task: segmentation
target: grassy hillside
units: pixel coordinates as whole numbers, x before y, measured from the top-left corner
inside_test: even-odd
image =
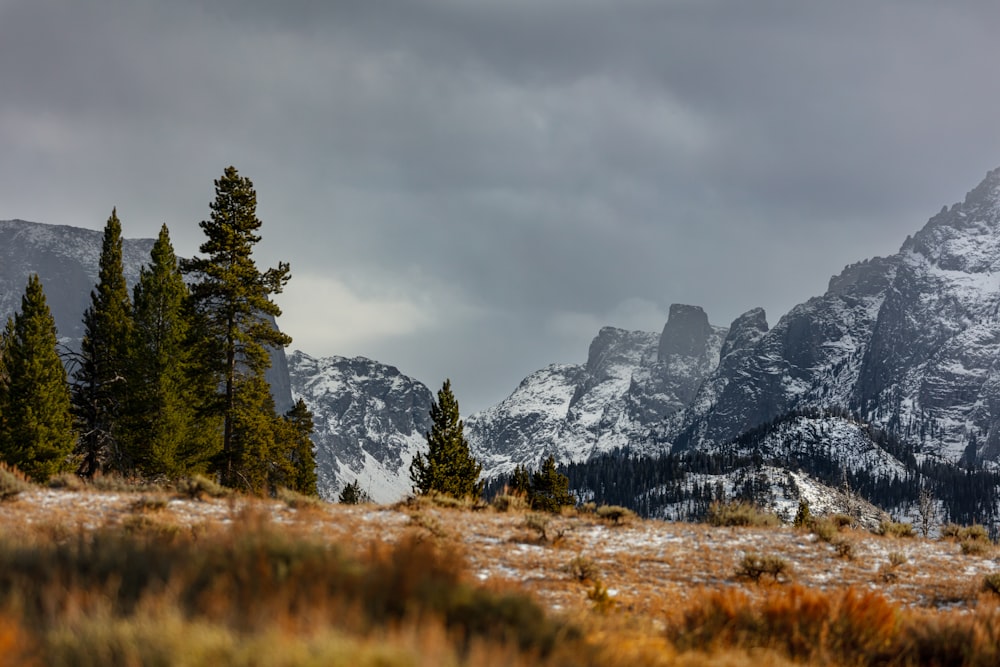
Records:
[[[423,501],[388,507],[326,505],[291,496],[282,501],[214,496],[210,487],[195,485],[178,490],[123,490],[105,481],[95,487],[54,489],[26,486],[12,490],[0,504],[0,665],[518,665],[884,665],[994,665],[1000,662],[1000,599],[992,590],[996,548],[978,531],[950,529],[942,541],[900,536],[898,527],[887,526],[882,537],[823,520],[807,528],[672,524],[590,512],[553,516]],[[740,523],[721,513],[719,523]]]

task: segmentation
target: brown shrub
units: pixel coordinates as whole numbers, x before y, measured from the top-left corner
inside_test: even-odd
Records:
[[[625,507],[614,505],[603,505],[596,508],[595,512],[598,518],[608,521],[615,525],[622,525],[627,523],[635,517],[635,513]]]
[[[782,525],[781,519],[775,514],[764,510],[752,504],[743,502],[731,502],[725,503],[717,501],[711,504],[706,519],[707,523],[714,526],[773,527]]]
[[[916,536],[912,524],[888,521],[882,521],[877,531],[877,534],[888,537],[905,538],[912,538]]]
[[[978,539],[963,539],[960,543],[960,550],[963,555],[980,556],[985,556],[989,554],[993,551],[993,546],[991,542]]]
[[[594,561],[590,558],[582,555],[578,555],[571,560],[564,568],[567,573],[574,579],[582,583],[590,582],[594,582],[600,579],[600,570]]]
[[[839,533],[840,529],[838,525],[830,519],[826,517],[822,517],[812,521],[809,527],[811,532],[816,535],[819,540],[828,543],[832,543]]]
[[[785,560],[777,556],[748,553],[743,558],[735,573],[738,578],[743,578],[758,582],[765,573],[771,576],[775,582],[789,578],[790,568]]]
[[[742,591],[729,589],[709,593],[683,612],[680,622],[667,632],[671,641],[682,650],[712,651],[720,649],[767,647],[796,660],[815,660],[846,664],[869,664],[891,657],[892,645],[898,633],[898,614],[895,608],[877,593],[850,589],[828,593],[793,585],[787,588],[773,589],[761,599],[753,600]]]
[[[32,486],[27,477],[16,468],[0,462],[0,501],[9,500],[14,498],[21,493],[29,489]]]

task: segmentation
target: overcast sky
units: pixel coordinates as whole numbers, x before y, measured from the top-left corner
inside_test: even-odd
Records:
[[[215,180],[230,163],[256,184],[263,239],[256,252],[260,267],[290,261],[293,278],[279,302],[293,346],[315,356],[364,355],[396,366],[435,389],[449,376],[465,413],[498,402],[530,372],[552,362],[583,362],[589,342],[603,324],[659,332],[672,302],[701,305],[723,327],[751,307],[764,306],[772,325],[792,306],[824,291],[829,277],[851,262],[892,252],[943,205],[958,201],[1000,162],[1000,3],[908,0],[808,2],[680,0],[86,0],[0,0],[0,218],[101,228],[115,205],[128,237],[152,236],[167,222],[180,255],[196,253]]]

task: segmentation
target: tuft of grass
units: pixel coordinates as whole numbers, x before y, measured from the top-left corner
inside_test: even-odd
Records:
[[[599,580],[601,576],[600,570],[596,564],[591,558],[581,555],[576,555],[563,569],[574,579],[582,583],[595,582]]]
[[[51,478],[48,483],[49,488],[56,489],[61,489],[75,491],[79,491],[86,488],[86,482],[78,475],[71,473],[62,473]]]
[[[843,537],[839,537],[831,542],[835,549],[837,556],[846,560],[853,560],[855,556],[855,543],[851,540]]]
[[[772,555],[764,555],[756,553],[748,553],[743,558],[736,570],[735,574],[738,579],[749,579],[758,583],[764,575],[770,575],[775,582],[789,579],[791,569],[788,563],[780,557]]]
[[[21,493],[31,488],[31,484],[25,475],[16,468],[0,462],[0,501],[13,499]]]
[[[439,539],[444,539],[449,537],[448,531],[442,526],[440,521],[434,516],[422,511],[416,511],[409,513],[410,525],[424,530],[432,536]]]
[[[993,552],[993,544],[985,527],[981,525],[975,524],[968,526],[961,526],[951,523],[944,526],[941,531],[941,539],[958,542],[962,555],[979,556],[986,556]]]
[[[130,511],[134,513],[139,513],[156,512],[164,509],[168,506],[168,501],[166,497],[159,495],[143,495],[131,503],[130,507]]]
[[[180,480],[177,484],[177,490],[180,495],[193,499],[202,500],[209,498],[225,498],[233,495],[232,491],[222,486],[213,480],[201,475],[196,475]]]
[[[829,543],[833,543],[840,531],[840,527],[832,520],[826,517],[820,517],[812,521],[809,527],[810,531],[821,541]]]
[[[612,611],[617,606],[617,602],[603,582],[599,580],[595,580],[587,593],[587,598],[592,603],[592,607],[597,613],[606,614]]]
[[[888,560],[890,566],[895,568],[904,565],[908,562],[907,556],[901,552],[893,551],[888,554]]]
[[[878,579],[885,583],[892,583],[898,581],[900,577],[900,568],[908,562],[906,555],[897,551],[893,551],[888,554],[888,562],[880,567],[878,571]]]
[[[465,510],[472,509],[475,504],[474,500],[468,497],[458,498],[450,495],[434,492],[427,494],[416,496],[414,500],[419,505],[436,507],[455,510]]]
[[[917,537],[912,524],[899,522],[885,521],[885,520],[880,523],[877,534],[888,537],[903,538],[910,538]]]
[[[571,525],[564,521],[559,521],[553,520],[553,514],[542,512],[534,512],[526,515],[523,522],[522,526],[527,529],[536,533],[536,538],[538,542],[550,542],[555,545],[561,542],[565,536],[566,532],[571,529]]]
[[[277,488],[276,497],[283,502],[289,507],[293,509],[319,509],[327,505],[318,496],[309,496],[283,487]]]
[[[741,502],[731,502],[725,503],[717,501],[710,505],[706,520],[711,526],[726,527],[776,527],[782,525],[781,519],[774,513],[765,511],[758,507],[749,503]]]
[[[97,491],[117,493],[126,493],[134,491],[138,488],[138,484],[120,475],[114,474],[96,474],[88,481],[88,485]]]
[[[990,554],[993,550],[993,546],[991,542],[977,539],[965,539],[960,542],[960,550],[963,555],[976,556],[985,556]]]
[[[991,593],[1000,597],[1000,572],[995,572],[985,576],[982,585],[982,590],[985,592]]]
[[[494,510],[501,513],[514,512],[522,512],[528,510],[530,506],[526,497],[524,494],[498,494],[493,500],[491,504]]]
[[[596,508],[595,512],[597,517],[610,522],[615,525],[623,525],[627,523],[635,517],[635,513],[625,507],[614,505],[603,505]]]
[[[827,593],[794,585],[771,590],[759,598],[751,598],[738,589],[724,589],[708,593],[693,602],[681,615],[679,622],[669,627],[667,636],[680,650],[713,652],[725,649],[767,647],[797,662],[812,664],[872,665],[887,662],[894,657],[895,641],[899,635],[897,609],[877,593],[849,589]]]

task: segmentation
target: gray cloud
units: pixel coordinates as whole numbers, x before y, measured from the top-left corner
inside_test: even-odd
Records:
[[[396,365],[432,385],[450,375],[469,409],[501,399],[525,373],[548,361],[581,361],[598,323],[658,330],[670,302],[700,303],[718,325],[759,304],[773,321],[796,303],[824,290],[828,277],[850,262],[892,252],[940,206],[958,200],[1000,161],[1000,89],[992,84],[1000,49],[991,31],[1000,19],[1000,5],[983,2],[730,3],[707,0],[517,0],[473,2],[454,0],[131,2],[124,1],[6,0],[0,11],[0,216],[99,228],[116,204],[129,234],[150,236],[166,221],[182,253],[195,253],[214,180],[229,163],[254,180],[265,225],[259,261],[290,260],[295,276],[282,300],[291,334],[312,354],[364,354]]]

